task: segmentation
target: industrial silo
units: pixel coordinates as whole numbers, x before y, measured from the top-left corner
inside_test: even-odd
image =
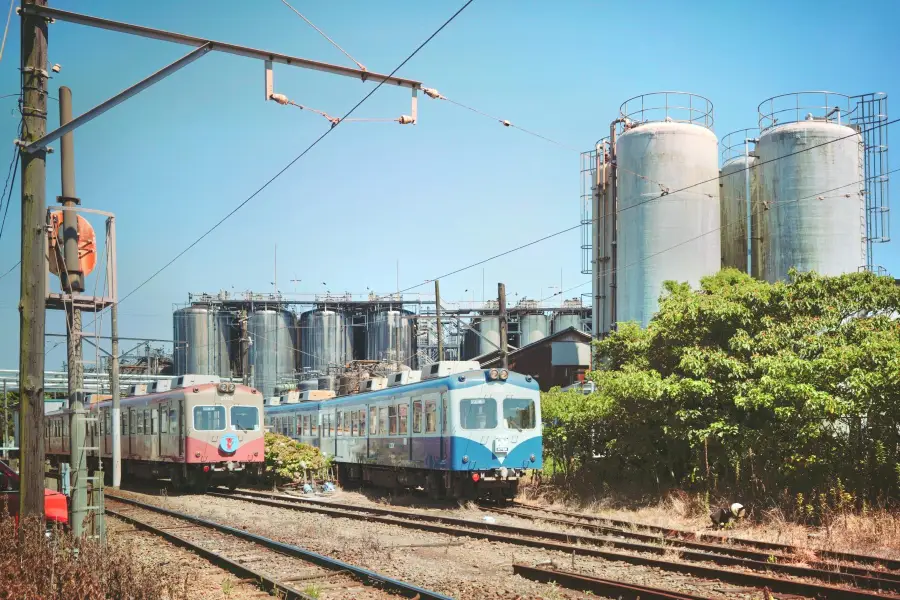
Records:
[[[722,138],[722,167],[720,171],[720,234],[723,268],[735,268],[748,273],[748,248],[753,247],[750,270],[754,276],[759,276],[759,241],[762,237],[757,218],[762,210],[759,188],[758,168],[753,168],[759,160],[755,153],[755,146],[759,133],[757,128],[739,130],[728,134]],[[751,200],[750,207],[747,202],[748,187]],[[751,224],[748,240],[748,220]]]
[[[300,319],[301,343],[301,363],[304,370],[322,373],[327,373],[329,368],[342,367],[351,360],[353,355],[351,341],[350,322],[348,316],[340,310],[320,309],[303,312]]]
[[[174,375],[193,374],[227,376],[231,376],[231,349],[234,336],[233,315],[229,312],[206,306],[191,306],[174,311],[173,316],[174,342]]]
[[[581,314],[568,312],[558,312],[553,315],[552,320],[552,333],[556,333],[572,327],[579,331],[583,331],[583,319]]]
[[[519,343],[520,347],[534,343],[548,336],[550,328],[550,324],[548,316],[542,313],[524,313],[519,316]]]
[[[661,92],[632,98],[621,105],[615,145],[616,171],[617,255],[615,267],[616,289],[616,322],[636,321],[645,327],[657,310],[664,280],[673,280],[697,287],[701,278],[719,271],[721,259],[719,228],[720,224],[718,178],[717,139],[712,131],[713,109],[711,101],[696,95],[678,92]]]
[[[250,338],[249,359],[253,380],[253,386],[266,397],[277,395],[277,388],[293,387],[295,364],[295,350],[293,344],[295,317],[293,313],[278,309],[259,309],[250,313],[248,321],[248,333]]]
[[[484,314],[479,317],[476,329],[478,333],[477,344],[477,355],[480,356],[500,349],[500,321],[499,316],[490,314]]]
[[[856,271],[866,265],[866,226],[864,176],[864,150],[862,137],[848,124],[857,105],[850,97],[829,92],[798,92],[768,99],[759,105],[761,135],[756,148],[760,163],[760,192],[767,205],[763,213],[763,227],[767,234],[761,277],[770,282],[786,279],[791,268],[801,271],[815,271],[823,275],[837,275]]]
[[[380,310],[374,312],[369,319],[366,339],[367,345],[366,356],[368,360],[399,362],[410,366],[416,352],[416,342],[413,325],[408,311],[388,310]]]

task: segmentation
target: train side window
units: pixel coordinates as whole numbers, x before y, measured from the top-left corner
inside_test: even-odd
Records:
[[[378,432],[377,427],[377,407],[371,406],[369,409],[369,435],[377,435]]]
[[[408,403],[398,405],[398,435],[408,435],[408,410],[409,406]]]
[[[378,434],[383,435],[388,435],[388,407],[383,406],[378,408]]]
[[[423,405],[421,400],[415,400],[413,403],[413,433],[422,433],[422,427]]]
[[[396,435],[398,432],[398,418],[397,414],[398,408],[395,404],[388,407],[389,421],[389,435]]]
[[[366,434],[366,411],[367,410],[363,409],[358,411],[359,423],[359,435],[364,438]]]
[[[432,433],[436,432],[436,428],[437,410],[436,401],[430,400],[425,402],[425,433]]]
[[[351,436],[355,438],[358,434],[358,411],[351,411],[350,416],[351,414]]]
[[[177,409],[174,408],[169,411],[169,434],[178,434],[178,422]]]
[[[144,418],[143,411],[138,411],[136,417],[136,435],[142,435],[144,431]]]
[[[338,436],[343,436],[343,411],[336,411],[336,432]]]
[[[306,436],[310,436],[310,419],[309,415],[302,415],[301,421],[302,425],[300,435]]]
[[[344,420],[343,427],[344,435],[351,435],[351,412],[345,410],[344,415]]]
[[[154,434],[158,433],[159,429],[159,410],[159,408],[151,409],[151,428],[150,433]]]
[[[104,415],[106,426],[106,430],[107,434],[111,434],[112,430],[112,425],[111,414],[109,410],[106,410]]]
[[[162,408],[161,411],[160,422],[159,420],[160,428],[160,434],[168,434],[168,419],[169,421],[168,412],[168,408]]]

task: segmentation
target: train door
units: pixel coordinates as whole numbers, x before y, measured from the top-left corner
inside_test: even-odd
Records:
[[[179,400],[175,405],[170,406],[170,414],[174,414],[175,416],[176,431],[169,431],[175,434],[172,439],[176,441],[178,448],[178,452],[177,453],[179,457],[184,457],[185,451],[185,435],[186,427],[184,405],[183,400]],[[170,416],[170,426],[172,424]]]
[[[448,418],[450,397],[447,392],[440,393],[440,400],[438,408],[439,414],[440,450],[440,458],[441,464],[445,464],[448,459],[449,454],[450,436],[450,430]]]
[[[160,406],[152,406],[150,410],[150,435],[148,436],[150,439],[150,456],[151,460],[159,460],[161,448],[160,440],[161,433],[160,430]]]

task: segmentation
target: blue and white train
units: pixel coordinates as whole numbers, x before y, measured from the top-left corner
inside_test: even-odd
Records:
[[[299,402],[265,407],[265,423],[273,431],[318,447],[337,464],[339,482],[345,486],[364,483],[387,488],[424,488],[433,497],[510,499],[515,496],[519,480],[527,470],[542,468],[542,437],[539,387],[532,377],[499,369],[482,370],[476,362],[440,362],[427,366],[421,381],[322,401]],[[399,381],[403,373],[394,374]]]

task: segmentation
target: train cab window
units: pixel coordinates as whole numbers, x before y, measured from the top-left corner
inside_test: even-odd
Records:
[[[225,429],[225,406],[195,406],[193,410],[193,429],[199,431],[220,431]]]
[[[413,402],[413,433],[422,433],[422,428],[423,405],[421,400],[417,400]]]
[[[402,404],[398,406],[398,435],[408,435],[408,404]]]
[[[536,426],[535,404],[534,400],[507,398],[503,400],[503,417],[508,428],[520,430],[527,429],[532,429]]]
[[[476,399],[468,399],[460,401],[460,421],[462,429],[494,429],[497,425],[497,404],[495,399],[491,398],[480,398]]]
[[[425,401],[425,433],[432,433],[436,432],[437,410],[436,401]]]
[[[377,407],[369,407],[369,435],[377,435],[378,431],[377,426]]]
[[[377,433],[381,435],[388,435],[388,407],[384,406],[378,408],[378,426]]]
[[[397,435],[397,412],[398,406],[392,405],[388,407],[389,423],[389,435]]]
[[[232,406],[230,413],[232,430],[241,431],[258,431],[260,423],[259,418],[259,411],[257,407],[253,406]]]

